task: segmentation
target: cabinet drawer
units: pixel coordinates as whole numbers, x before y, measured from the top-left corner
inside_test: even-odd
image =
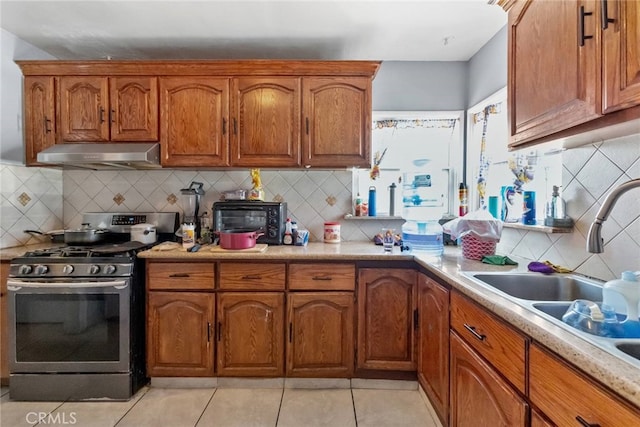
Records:
[[[353,291],[355,288],[355,264],[333,264],[311,263],[303,264],[291,264],[289,267],[289,289],[296,290],[338,290]]]
[[[257,263],[222,263],[220,266],[220,289],[231,290],[285,290],[285,264]]]
[[[159,263],[153,262],[147,264],[147,288],[150,290],[211,290],[215,288],[215,264],[211,263],[189,263],[179,262],[169,263],[165,262]]]
[[[546,352],[536,345],[532,345],[530,349],[530,396],[532,403],[541,409],[551,420],[555,425],[580,425],[580,419],[586,422],[581,425],[597,425],[602,427],[615,426],[640,426],[640,411],[628,405],[608,391],[568,365],[556,357]]]
[[[480,354],[485,358],[515,386],[520,392],[525,393],[525,349],[526,345],[525,338],[502,321],[485,310],[456,292],[451,293],[451,326],[462,337]]]

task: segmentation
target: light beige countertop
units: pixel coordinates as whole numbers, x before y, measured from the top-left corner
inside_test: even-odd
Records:
[[[466,277],[461,273],[473,271],[527,272],[528,260],[508,255],[514,260],[518,262],[518,266],[494,266],[463,258],[459,247],[445,245],[445,252],[442,257],[436,258],[401,251],[396,246],[391,254],[384,254],[382,247],[368,242],[343,242],[339,244],[311,243],[304,247],[288,246],[271,246],[263,253],[246,253],[239,251],[212,252],[205,246],[197,253],[189,253],[181,248],[173,251],[158,251],[148,250],[139,253],[139,257],[151,260],[158,259],[191,260],[292,260],[299,261],[304,260],[315,261],[330,260],[353,261],[414,261],[432,274],[494,313],[544,346],[552,350],[609,387],[640,408],[640,362],[634,364],[620,358],[565,330],[532,311],[518,305],[501,294],[479,285]]]

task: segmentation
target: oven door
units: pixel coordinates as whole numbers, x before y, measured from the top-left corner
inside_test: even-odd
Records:
[[[9,366],[11,373],[57,373],[62,372],[85,373],[123,372],[129,371],[130,324],[130,278],[113,280],[78,282],[49,281],[43,282],[15,279],[8,279]]]
[[[268,231],[268,215],[267,210],[258,207],[228,206],[230,207],[220,208],[214,211],[214,223],[215,231],[221,231],[237,229],[250,229],[265,234],[256,240],[259,243],[267,243]]]

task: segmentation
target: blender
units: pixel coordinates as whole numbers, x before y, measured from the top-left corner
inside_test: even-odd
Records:
[[[197,239],[200,235],[200,222],[198,217],[201,197],[205,194],[203,187],[203,183],[193,181],[188,188],[181,189],[183,213],[183,217],[182,224],[191,224],[195,226],[195,238]]]

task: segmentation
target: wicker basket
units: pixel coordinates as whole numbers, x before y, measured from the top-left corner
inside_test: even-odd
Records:
[[[477,260],[481,260],[484,255],[494,255],[495,253],[497,242],[494,240],[481,240],[473,232],[461,237],[463,257],[468,259]]]

